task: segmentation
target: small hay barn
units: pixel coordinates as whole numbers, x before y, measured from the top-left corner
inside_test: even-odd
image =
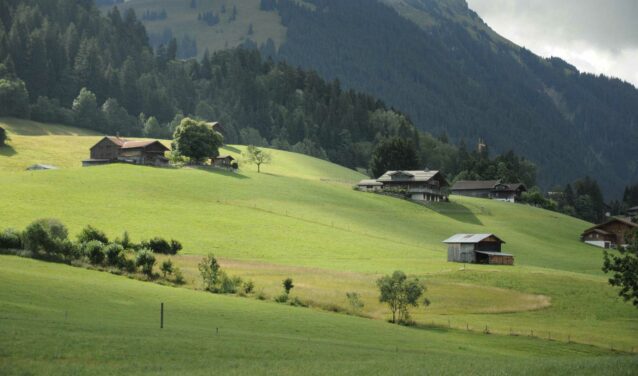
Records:
[[[494,234],[457,234],[443,241],[448,245],[448,262],[455,262],[504,265],[514,265],[514,255],[501,252],[501,244],[506,243]]]

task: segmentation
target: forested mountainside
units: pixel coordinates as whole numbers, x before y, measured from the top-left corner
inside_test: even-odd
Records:
[[[638,92],[632,85],[616,80],[579,73],[575,68],[559,59],[542,59],[529,51],[496,38],[482,27],[480,19],[466,7],[440,7],[440,1],[426,0],[404,1],[415,9],[430,15],[436,22],[417,25],[384,4],[362,0],[341,1],[307,0],[316,7],[312,9],[287,0],[280,0],[277,6],[288,32],[286,41],[278,51],[277,57],[295,64],[316,69],[327,79],[339,78],[344,85],[375,94],[391,105],[409,114],[418,127],[434,133],[446,132],[454,140],[484,138],[494,151],[502,151],[510,147],[539,164],[539,180],[546,186],[571,180],[579,176],[590,175],[597,177],[607,193],[619,194],[625,184],[638,178]],[[449,12],[464,12],[471,23]]]
[[[315,73],[262,60],[258,51],[238,49],[221,52],[186,62],[176,60],[176,47],[174,42],[155,51],[149,46],[145,28],[130,9],[122,15],[116,7],[103,17],[91,2],[32,0],[30,1],[2,1],[0,32],[0,98],[3,104],[0,115],[27,117],[42,121],[59,122],[97,130],[107,134],[140,135],[171,138],[173,128],[183,116],[190,115],[222,123],[226,142],[275,146],[321,157],[352,167],[367,167],[374,143],[383,138],[397,136],[418,144],[419,137],[415,128],[403,115],[386,108],[384,104],[371,96],[341,89],[338,82],[326,82]]]
[[[175,127],[184,116],[192,116],[209,121],[220,121],[226,142],[270,146],[323,158],[350,167],[368,167],[373,153],[377,146],[398,137],[415,150],[416,160],[398,161],[397,168],[417,167],[442,168],[451,180],[457,176],[535,183],[535,166],[511,152],[491,159],[487,152],[479,153],[463,146],[458,148],[446,141],[418,131],[407,117],[368,95],[342,89],[338,81],[327,82],[314,73],[295,68],[283,63],[264,61],[256,49],[233,49],[205,55],[201,60],[177,61],[177,43],[174,39],[154,50],[149,45],[146,30],[131,8],[122,13],[116,7],[102,16],[92,3],[66,0],[1,1],[0,55],[0,116],[29,117],[38,121],[72,124],[110,134],[171,138]]]
[[[624,186],[638,180],[638,152],[635,146],[638,135],[638,91],[631,85],[619,80],[585,74],[558,58],[544,59],[504,39],[492,30],[469,8],[464,0],[262,0],[246,1],[196,0],[177,3],[164,0],[132,0],[123,6],[136,8],[139,13],[166,10],[166,19],[145,22],[162,40],[161,34],[183,38],[196,36],[199,55],[207,48],[222,48],[239,44],[258,45],[263,53],[291,64],[317,70],[324,79],[338,78],[344,86],[372,94],[409,116],[417,127],[436,135],[446,133],[455,144],[463,139],[470,145],[481,137],[498,153],[512,148],[539,165],[539,181],[546,189],[557,183],[563,184],[586,175],[597,177],[607,195],[619,196]],[[215,22],[204,25],[197,16],[211,13]],[[190,27],[184,20],[190,17]]]

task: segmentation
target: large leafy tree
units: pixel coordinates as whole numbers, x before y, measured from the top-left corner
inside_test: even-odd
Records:
[[[218,149],[223,143],[223,138],[221,134],[215,131],[211,125],[203,121],[198,121],[187,117],[182,120],[176,129],[174,135],[174,145],[173,149],[180,155],[190,158],[192,162],[199,163],[211,157],[215,157],[219,155]]]
[[[609,283],[613,286],[620,287],[619,295],[626,301],[631,301],[634,306],[638,309],[638,231],[630,236],[628,247],[618,249],[618,254],[613,254],[607,251],[604,254],[604,260],[603,271],[606,273],[612,273]]]
[[[370,168],[374,177],[378,177],[388,170],[414,170],[419,168],[419,160],[415,144],[414,143],[398,137],[393,137],[379,143],[373,152]]]

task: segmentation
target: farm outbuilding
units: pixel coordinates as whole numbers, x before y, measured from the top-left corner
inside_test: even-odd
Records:
[[[513,265],[514,261],[514,256],[510,254],[501,252],[501,245],[506,243],[494,234],[457,234],[443,241],[448,245],[448,262],[455,262],[488,264],[505,265]]]
[[[165,152],[171,151],[159,141],[155,140],[141,141],[136,140],[132,141],[117,137],[104,137],[90,148],[90,158],[82,162],[84,166],[91,166],[119,162],[158,166],[164,166],[168,165],[168,159],[164,156]]]

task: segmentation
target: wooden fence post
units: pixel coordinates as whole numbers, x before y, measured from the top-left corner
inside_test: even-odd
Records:
[[[163,329],[164,325],[164,303],[162,302],[160,306],[160,329]]]

